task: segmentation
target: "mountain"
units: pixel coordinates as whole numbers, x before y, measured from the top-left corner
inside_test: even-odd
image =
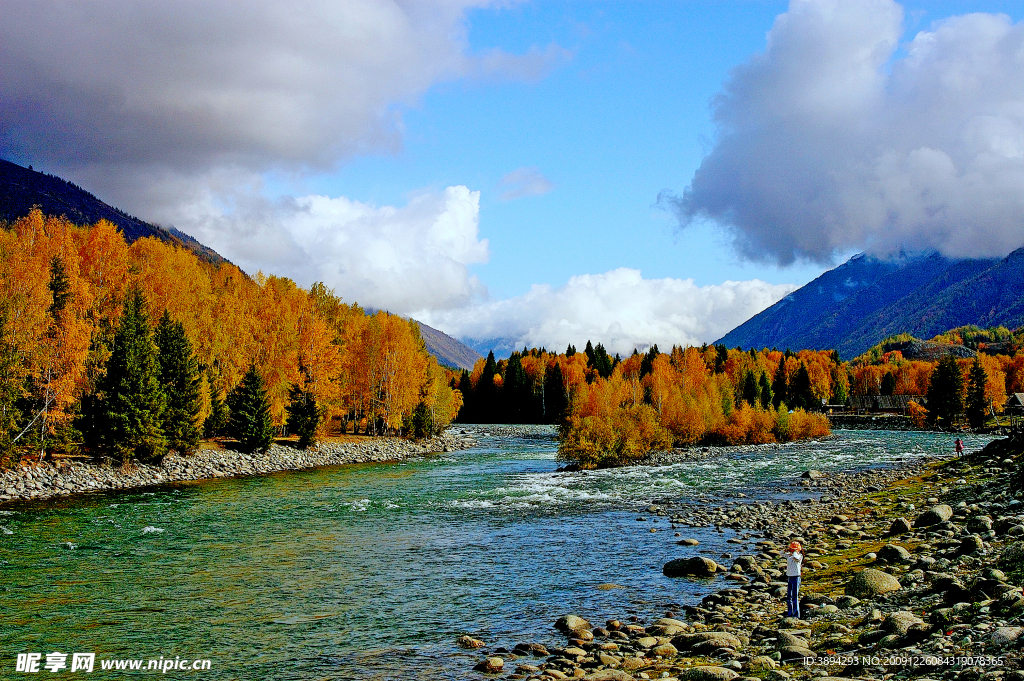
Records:
[[[167,229],[145,222],[103,202],[92,194],[72,183],[55,176],[40,172],[0,159],[0,221],[11,223],[27,214],[37,205],[45,215],[63,215],[77,225],[91,225],[103,218],[116,225],[129,243],[144,237],[154,237],[166,242],[173,243],[192,251],[203,260],[214,263],[226,262],[224,258],[188,235],[174,228]]]
[[[827,272],[730,332],[717,342],[730,347],[836,349],[844,359],[856,356],[888,337],[907,332],[918,338],[930,338],[952,328],[965,325],[1018,327],[1024,324],[1024,251],[1023,247],[1002,259],[952,259],[936,254],[880,259],[862,254]]]
[[[415,321],[419,326],[427,351],[431,354],[443,365],[453,368],[472,370],[474,362],[482,356],[471,348],[450,336],[421,322]]]

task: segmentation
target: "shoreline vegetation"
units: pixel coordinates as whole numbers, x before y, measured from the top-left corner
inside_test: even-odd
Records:
[[[115,226],[105,220],[84,228],[34,210],[0,232],[0,469],[64,454],[156,465],[168,451],[186,455],[199,449],[201,438],[232,437],[245,452],[265,451],[277,436],[298,435],[301,447],[346,434],[424,438],[441,433],[451,422],[559,425],[559,458],[584,469],[628,465],[654,452],[687,445],[726,445],[783,442],[827,436],[830,412],[859,396],[893,396],[916,427],[980,428],[997,419],[1010,394],[1024,391],[1024,335],[1004,329],[958,328],[924,343],[897,336],[850,361],[841,361],[835,351],[683,347],[612,357],[600,343],[559,353],[529,348],[496,362],[493,353],[462,373],[442,366],[426,350],[416,322],[383,312],[370,315],[317,283],[306,290],[284,277],[245,274],[229,263],[205,263],[192,252],[149,237],[128,244]]]
[[[963,430],[1003,429],[1000,417],[1011,393],[1024,392],[1024,353],[1019,353],[1024,333],[1000,328],[959,327],[923,343],[905,335],[889,338],[853,360],[843,362],[835,351],[726,348],[722,346],[678,347],[662,354],[657,345],[623,359],[588,341],[582,353],[570,344],[563,354],[535,348],[512,353],[508,360],[495,360],[493,353],[460,375],[457,386],[464,403],[456,421],[467,423],[547,423],[559,426],[559,459],[586,469],[628,465],[654,452],[682,446],[781,443],[827,436],[833,425],[879,427],[857,413],[880,406],[896,429]]]
[[[717,504],[697,502],[650,506],[639,530],[650,538],[664,537],[667,523],[674,532],[678,558],[664,565],[665,576],[703,581],[710,589],[697,605],[666,602],[664,617],[647,622],[634,614],[592,625],[581,612],[554,620],[551,641],[516,643],[510,648],[491,645],[469,632],[455,642],[462,648],[479,651],[474,669],[487,675],[513,670],[512,678],[541,681],[579,677],[587,681],[632,681],[637,678],[680,681],[884,679],[1021,680],[1024,661],[1024,490],[1024,438],[998,440],[960,459],[898,461],[893,468],[829,474],[808,471],[801,479],[786,482],[790,489],[812,493],[805,499],[783,501],[735,499]],[[786,587],[784,547],[793,539],[803,542],[806,556],[801,591],[801,619],[782,617]],[[738,555],[706,556],[694,539],[679,539],[688,527],[712,527],[734,531]]]
[[[84,228],[61,218],[43,216],[38,209],[0,230],[0,468],[19,465],[20,460],[70,455],[155,464],[169,451],[187,455],[197,449],[201,438],[232,437],[248,452],[265,451],[276,437],[295,433],[306,447],[323,438],[351,434],[426,437],[442,432],[459,411],[462,396],[451,385],[452,374],[427,352],[416,322],[383,312],[368,315],[358,304],[345,302],[320,283],[305,290],[286,278],[257,274],[251,278],[232,264],[203,262],[192,251],[149,237],[128,243],[114,225],[104,220]]]

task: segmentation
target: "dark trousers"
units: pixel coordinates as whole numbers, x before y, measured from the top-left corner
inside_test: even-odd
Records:
[[[800,576],[789,576],[788,581],[787,597],[786,598],[787,608],[786,617],[800,617],[799,598]]]

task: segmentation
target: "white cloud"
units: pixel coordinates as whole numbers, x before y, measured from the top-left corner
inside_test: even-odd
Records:
[[[507,201],[529,196],[539,196],[550,192],[554,187],[553,183],[535,167],[521,167],[505,175],[499,183],[499,187],[503,190],[500,196],[501,200]]]
[[[5,4],[0,33],[0,130],[5,150],[73,164],[159,164],[181,169],[220,167],[234,164],[253,169],[289,164],[297,168],[328,167],[352,153],[396,146],[401,128],[393,106],[411,104],[435,82],[464,77],[537,78],[564,53],[555,46],[518,56],[492,50],[476,55],[468,54],[466,11],[493,3],[488,0],[315,0],[298,5],[280,0],[253,0],[242,5],[226,0],[144,0],[128,3],[82,0],[72,3],[48,1]]]
[[[580,348],[589,339],[602,342],[611,352],[628,353],[657,342],[661,348],[715,341],[736,326],[793,291],[796,287],[788,284],[774,285],[758,280],[725,282],[717,285],[697,286],[692,279],[644,279],[638,269],[620,268],[602,274],[574,276],[560,288],[537,284],[525,295],[505,300],[479,303],[443,312],[426,310],[416,313],[417,318],[454,336],[481,339],[505,338],[511,340],[513,346],[546,347],[560,350],[571,342]]]
[[[974,14],[946,19],[917,34],[905,45],[906,55],[895,55],[902,32],[903,8],[890,0],[791,0],[788,12],[779,16],[770,32],[766,51],[736,69],[713,104],[718,138],[682,197],[671,198],[684,224],[709,218],[731,230],[741,253],[750,258],[787,264],[800,257],[827,262],[834,254],[867,248],[878,253],[936,249],[950,256],[985,256],[1003,254],[1024,244],[1024,26],[1003,15]]]
[[[405,314],[422,308],[443,309],[465,305],[487,293],[467,266],[488,260],[488,241],[478,239],[479,193],[462,186],[452,186],[441,192],[416,194],[404,207],[378,207],[343,198],[312,195],[272,203],[253,194],[242,195],[229,212],[222,212],[212,197],[181,228],[234,260],[239,266],[253,273],[258,269],[293,278],[304,286],[321,280],[347,301]]]

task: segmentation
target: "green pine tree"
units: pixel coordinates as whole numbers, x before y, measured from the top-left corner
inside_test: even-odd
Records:
[[[166,398],[162,426],[169,448],[182,454],[194,452],[200,440],[199,417],[201,410],[201,377],[197,360],[183,325],[180,321],[172,321],[166,308],[155,330],[154,339],[158,349],[159,379]]]
[[[887,372],[882,379],[880,387],[880,395],[886,396],[890,396],[894,394],[896,388],[897,382],[894,372]]]
[[[228,405],[230,410],[229,433],[239,444],[243,452],[267,451],[273,442],[273,425],[270,415],[270,407],[262,377],[253,364],[239,383],[228,396]]]
[[[967,419],[973,429],[982,428],[986,420],[986,411],[988,407],[985,391],[988,379],[987,372],[976,357],[969,373],[965,408]]]
[[[775,409],[778,409],[780,405],[784,403],[788,405],[790,400],[789,395],[788,377],[785,364],[785,356],[780,360],[772,382],[772,388],[773,398],[772,403]]]
[[[126,300],[105,373],[98,383],[98,447],[124,462],[134,459],[149,460],[161,457],[167,449],[162,426],[165,397],[160,385],[156,346],[153,342],[149,325],[145,298],[138,288],[131,292]]]
[[[221,397],[221,393],[210,384],[209,388],[210,392],[210,412],[204,422],[204,436],[208,438],[218,437],[225,434],[229,423],[229,411],[225,399]]]
[[[934,423],[940,418],[944,419],[949,426],[960,417],[964,410],[963,389],[964,391],[963,378],[956,360],[952,355],[947,355],[941,358],[932,373],[927,394],[927,407],[929,411],[929,419]]]
[[[772,409],[773,407],[774,396],[772,390],[771,382],[765,372],[761,372],[759,382],[761,405],[762,409],[767,410]]]
[[[544,390],[544,420],[549,423],[561,423],[568,402],[563,383],[563,378],[559,364],[555,363],[545,377]]]
[[[820,403],[815,397],[812,390],[810,376],[806,364],[802,363],[794,379],[789,392],[791,402],[790,406],[794,408],[803,408],[807,410],[815,409],[819,407]]]
[[[511,423],[524,423],[529,413],[532,399],[532,394],[527,375],[521,361],[521,354],[513,351],[506,365],[502,393],[503,412],[501,421]]]
[[[460,376],[457,387],[463,398],[463,403],[457,416],[456,421],[463,423],[471,423],[475,422],[475,405],[470,374],[466,369],[463,369]]]
[[[743,382],[742,393],[742,398],[746,403],[752,407],[757,407],[760,403],[760,392],[757,380],[755,378],[753,372],[747,372]]]
[[[299,436],[298,447],[305,449],[316,443],[318,430],[322,416],[322,412],[318,406],[314,395],[311,391],[304,389],[300,384],[293,384],[289,391],[289,403],[286,407],[287,417],[286,424],[289,432]]]
[[[492,350],[488,355],[480,377],[477,384],[474,396],[475,408],[475,419],[477,423],[495,423],[498,406],[498,397],[497,388],[494,382],[494,377],[497,372],[497,365]]]

